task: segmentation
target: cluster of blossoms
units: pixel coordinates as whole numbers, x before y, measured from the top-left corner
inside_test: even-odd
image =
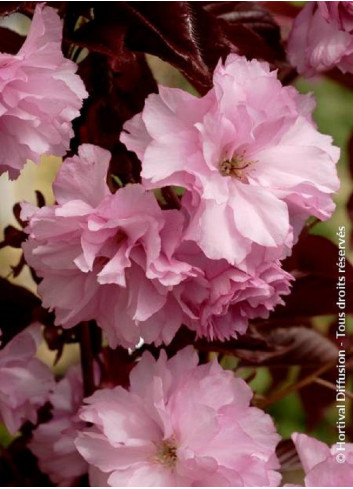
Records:
[[[81,368],[77,365],[68,368],[64,377],[54,385],[49,394],[48,399],[52,406],[51,418],[48,422],[38,425],[29,444],[30,451],[37,457],[39,466],[42,472],[48,475],[57,486],[74,486],[82,475],[86,474],[88,470],[88,464],[80,455],[76,449],[74,443],[78,430],[85,428],[85,423],[78,417],[78,411],[82,404],[84,398]]]
[[[17,55],[0,54],[0,142],[2,149],[0,156],[0,174],[8,170],[10,178],[17,178],[27,159],[38,162],[41,155],[45,154],[63,156],[68,149],[73,133],[71,121],[79,116],[82,100],[88,96],[81,78],[75,74],[78,65],[64,57],[61,50],[62,28],[60,19],[53,9],[39,4],[36,9],[28,36]]]
[[[49,392],[54,383],[51,371],[47,366],[34,357],[41,340],[41,329],[39,325],[33,325],[17,336],[0,351],[0,420],[7,428],[10,433],[15,434],[25,421],[37,422],[37,410],[48,401]]]
[[[288,255],[307,218],[312,215],[322,219],[329,218],[334,208],[332,196],[339,186],[335,166],[340,153],[329,137],[319,134],[311,118],[313,104],[310,97],[300,95],[291,87],[283,87],[267,64],[230,54],[225,64],[217,65],[214,76],[214,88],[202,99],[175,89],[160,88],[160,94],[148,97],[144,110],[125,125],[122,141],[142,160],[142,184],[131,184],[112,195],[105,182],[110,157],[107,151],[92,145],[81,145],[78,156],[64,160],[53,186],[57,204],[39,209],[24,204],[22,218],[29,221],[27,231],[30,237],[23,247],[26,260],[43,279],[38,289],[45,306],[55,310],[57,323],[68,329],[81,321],[95,319],[105,332],[111,346],[134,347],[141,336],[145,342],[169,343],[182,323],[209,339],[226,339],[245,332],[248,319],[267,316],[290,289],[290,275],[281,269],[280,260]],[[151,189],[178,185],[185,189],[180,210],[162,210]]]
[[[189,346],[168,360],[163,349],[157,361],[146,351],[130,375],[130,388],[102,388],[84,400],[81,373],[79,366],[70,367],[63,378],[55,383],[48,367],[34,358],[40,331],[39,325],[34,325],[9,343],[2,353],[6,360],[0,359],[0,374],[1,384],[0,411],[4,424],[15,432],[25,420],[36,421],[36,409],[49,400],[52,406],[52,418],[35,429],[29,447],[36,456],[41,470],[58,486],[75,486],[81,476],[89,472],[91,487],[165,486],[279,486],[281,479],[275,448],[280,438],[269,415],[250,405],[252,393],[245,381],[222,369],[216,361],[198,366],[198,356]],[[346,443],[346,462],[338,465],[336,458],[338,450],[305,435],[295,433],[292,437],[305,472],[305,487],[330,486],[349,487],[353,474],[353,444]]]
[[[23,246],[26,260],[43,279],[38,287],[44,306],[55,309],[57,323],[69,328],[84,320],[95,319],[105,332],[111,346],[122,345],[128,347],[136,346],[141,336],[147,342],[168,343],[183,322],[202,335],[212,338],[225,339],[246,329],[248,318],[266,317],[271,309],[280,302],[280,295],[288,293],[290,276],[282,270],[277,260],[266,262],[252,260],[246,271],[229,264],[225,259],[213,260],[206,257],[196,243],[183,239],[185,217],[178,210],[161,210],[152,192],[147,191],[139,184],[129,185],[112,195],[105,182],[109,161],[109,152],[91,145],[82,145],[79,150],[79,156],[65,160],[57,176],[54,187],[57,205],[39,208],[23,203],[22,217],[30,222],[27,228],[29,239]]]
[[[111,154],[107,150],[90,144],[80,145],[77,155],[64,159],[53,186],[56,204],[39,208],[23,203],[21,218],[27,222],[28,240],[22,245],[26,261],[41,279],[38,288],[44,307],[55,311],[56,324],[69,329],[84,321],[94,320],[104,332],[110,347],[134,348],[142,337],[145,343],[169,344],[182,324],[209,340],[225,340],[246,332],[249,319],[266,318],[290,291],[292,276],[282,269],[281,261],[289,255],[308,217],[328,219],[334,210],[332,196],[339,186],[335,165],[340,155],[330,137],[319,133],[312,119],[313,99],[282,85],[268,64],[232,54],[214,70],[213,87],[204,97],[196,97],[180,90],[160,87],[159,94],[149,96],[142,112],[126,123],[121,139],[128,149],[136,153],[142,164],[142,181],[111,192],[106,182]],[[26,420],[36,424],[38,408],[50,402],[52,419],[35,427],[29,447],[39,460],[39,467],[56,485],[75,485],[83,474],[89,473],[91,486],[279,486],[281,479],[275,449],[280,438],[269,415],[251,405],[252,392],[246,383],[221,367],[216,360],[198,366],[198,356],[190,346],[169,359],[163,349],[157,361],[146,351],[131,372],[129,387],[101,388],[85,400],[81,370],[73,367],[56,383],[48,367],[34,357],[40,340],[40,326],[31,326],[6,345],[0,353],[0,419],[14,434]],[[17,177],[27,158],[37,161],[41,154],[65,155],[73,133],[71,124],[87,95],[82,80],[75,74],[77,66],[61,54],[61,20],[52,8],[38,5],[28,37],[17,56],[0,55],[0,120],[3,151],[0,161],[0,172],[8,170],[10,177]],[[292,436],[306,473],[306,486],[329,482],[345,485],[352,477],[353,459],[349,457],[343,471],[333,464],[335,450],[303,435]],[[349,18],[336,5],[304,8],[302,15],[313,15],[313,23],[335,19],[337,30],[350,34]],[[166,209],[158,199],[158,189],[182,187],[179,209]],[[340,55],[339,66],[348,71],[347,43],[345,55]],[[329,60],[321,70],[339,62]]]
[[[308,1],[295,20],[288,42],[288,54],[291,64],[296,67],[299,73],[309,77],[336,67],[344,73],[353,73],[353,5],[351,1],[328,2],[324,1]]]

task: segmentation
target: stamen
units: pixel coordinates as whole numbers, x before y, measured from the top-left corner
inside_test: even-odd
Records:
[[[222,176],[228,176],[236,178],[242,181],[246,182],[247,180],[246,174],[244,172],[248,167],[254,163],[253,161],[246,160],[245,149],[242,153],[234,155],[231,159],[226,158],[221,161],[219,165],[219,171]]]
[[[177,457],[177,448],[174,440],[172,438],[168,440],[164,440],[158,449],[156,455],[156,461],[160,463],[166,467],[171,468],[176,465]]]

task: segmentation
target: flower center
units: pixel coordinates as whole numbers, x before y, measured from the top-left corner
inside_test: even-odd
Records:
[[[169,468],[173,468],[176,464],[177,458],[177,448],[174,439],[170,439],[168,440],[163,440],[162,444],[158,447],[156,455],[156,461],[164,466]]]
[[[249,166],[253,164],[254,162],[246,159],[245,150],[241,154],[236,154],[230,159],[226,158],[222,160],[219,164],[219,171],[222,176],[228,176],[236,178],[244,182],[247,182],[246,170]]]

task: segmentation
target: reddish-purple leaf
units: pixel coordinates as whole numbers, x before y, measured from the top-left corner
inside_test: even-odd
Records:
[[[268,342],[278,346],[287,347],[287,351],[283,355],[283,357],[277,359],[279,363],[290,365],[311,365],[316,367],[334,360],[337,358],[338,350],[336,344],[331,341],[326,337],[314,329],[301,326],[295,326],[293,327],[275,328],[268,331],[265,335]]]
[[[118,63],[98,53],[90,53],[79,67],[79,71],[90,94],[90,98],[86,101],[81,116],[75,123],[77,137],[71,141],[73,150],[80,144],[85,142],[99,145],[111,151],[112,155],[110,173],[117,174],[124,183],[139,181],[140,163],[135,154],[128,152],[123,144],[119,142],[119,136],[124,122],[142,110],[145,99],[149,93],[157,90],[157,85],[143,56],[137,53],[132,53],[124,62]],[[109,178],[107,183],[112,184]]]
[[[258,335],[262,337],[267,346],[265,351],[261,348],[257,349],[237,349],[233,351],[242,360],[242,364],[251,365],[262,365],[288,367],[295,365],[303,365],[317,367],[330,361],[337,357],[338,350],[335,344],[318,332],[316,330],[302,326],[295,326],[291,327],[282,327],[270,328],[258,327]]]
[[[0,2],[0,16],[3,17],[8,15],[17,11],[23,6],[25,2],[17,2],[19,1],[11,2],[2,2],[4,1]]]
[[[273,315],[274,318],[286,317],[299,318],[311,316],[337,313],[337,288],[336,290],[338,272],[337,263],[339,250],[335,244],[322,236],[303,235],[293,250],[293,254],[285,263],[285,268],[296,276],[290,295],[285,298],[285,306],[278,306]],[[346,298],[353,296],[353,268],[347,258],[345,271],[346,289]],[[346,300],[346,312],[353,312],[353,301]],[[350,237],[346,236],[347,245]]]
[[[21,219],[20,214],[21,216],[21,204],[19,203],[15,203],[13,207],[13,213],[15,218],[19,225],[23,228],[25,227],[27,223]]]
[[[257,57],[266,59],[270,61],[276,58],[284,60],[284,52],[281,43],[280,30],[269,11],[257,2],[250,2],[240,1],[238,2],[228,1],[222,2],[202,2],[206,11],[207,11],[219,19],[229,38],[237,47],[241,52],[249,57]]]
[[[13,54],[17,54],[22,45],[24,41],[24,37],[9,29],[5,27],[0,27],[0,52],[5,53]]]
[[[22,244],[27,238],[27,234],[22,231],[17,229],[11,225],[8,225],[4,230],[4,240],[1,244],[0,242],[0,247],[7,246],[13,247],[16,248],[21,248]]]
[[[306,424],[309,431],[313,430],[323,418],[328,407],[334,403],[336,398],[336,391],[325,386],[319,385],[313,382],[298,391],[306,416]],[[331,383],[334,387],[337,376],[337,370],[334,368],[322,375],[320,378]],[[299,375],[298,380],[302,379],[312,374],[314,369],[302,368]]]
[[[347,203],[347,211],[350,219],[353,223],[353,193],[352,193]]]
[[[37,206],[41,208],[42,207],[44,207],[46,203],[45,200],[44,195],[39,190],[35,190]]]
[[[277,2],[279,1],[266,1],[261,3],[272,13],[283,17],[288,17],[294,19],[300,12],[301,8],[295,5],[291,2],[283,1]]]
[[[40,299],[23,287],[11,283],[7,280],[3,278],[0,278],[0,299],[1,321],[1,334],[2,347],[16,335],[37,319],[37,310],[40,306]]]
[[[272,18],[268,11],[255,3],[245,2],[221,2],[218,6],[211,2],[117,2],[103,3],[93,2],[94,18],[72,33],[72,41],[87,48],[92,52],[103,54],[109,59],[112,66],[121,66],[130,59],[133,52],[144,52],[153,54],[170,63],[183,73],[186,77],[201,93],[205,93],[212,86],[212,72],[219,59],[226,56],[229,52],[235,52],[272,61],[284,58],[280,42],[279,28]]]

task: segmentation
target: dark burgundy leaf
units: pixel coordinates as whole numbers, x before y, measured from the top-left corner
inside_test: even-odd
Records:
[[[223,2],[202,2],[206,10],[219,19],[230,40],[241,50],[241,54],[245,54],[249,57],[259,57],[272,61],[275,57],[279,60],[285,60],[284,51],[281,45],[280,30],[269,11],[257,2],[240,2],[227,1]]]
[[[17,54],[22,45],[24,41],[24,37],[9,29],[5,27],[0,27],[0,52],[12,54]],[[1,4],[3,2],[0,2],[0,6]]]
[[[16,203],[13,207],[13,213],[16,220],[23,229],[25,227],[27,223],[20,218],[21,212],[21,205],[20,203]]]
[[[277,361],[282,364],[293,365],[311,365],[316,367],[337,359],[338,349],[336,345],[322,334],[313,329],[300,326],[294,327],[274,328],[267,332],[265,336],[268,342],[278,346],[287,347],[287,351],[284,353],[282,358],[278,357]]]
[[[353,223],[353,193],[352,193],[347,203],[347,211],[350,219]]]
[[[32,293],[23,287],[11,283],[7,280],[3,278],[0,278],[0,309],[2,313],[1,327],[2,337],[1,335],[2,347],[16,335],[24,329],[36,319],[36,314],[37,310],[40,306],[40,300]]]
[[[270,363],[276,358],[281,356],[287,350],[287,346],[276,345],[269,342],[265,336],[252,325],[250,325],[247,333],[236,339],[229,340],[224,342],[218,341],[208,341],[205,339],[199,339],[195,340],[193,333],[185,334],[179,337],[178,347],[176,350],[183,348],[187,344],[194,344],[195,348],[202,352],[216,352],[222,355],[231,355],[240,358],[245,364],[254,365],[258,365]]]
[[[336,398],[336,391],[325,386],[323,386],[314,382],[309,385],[304,387],[298,391],[306,414],[306,422],[308,430],[313,430],[323,418],[328,407],[334,403]],[[323,374],[320,378],[331,383],[334,387],[337,377],[337,369],[335,368]],[[302,368],[299,375],[298,380],[305,378],[313,372],[314,369]]]
[[[288,17],[292,19],[296,17],[300,13],[301,8],[295,5],[291,2],[283,1],[264,1],[266,2],[261,2],[264,6],[266,8],[272,13],[279,16],[284,17]]]
[[[39,190],[35,190],[37,205],[39,208],[44,207],[46,203],[43,195]]]
[[[72,34],[72,42],[79,46],[87,48],[92,52],[101,54],[108,57],[114,71],[118,71],[127,61],[128,64],[135,55],[125,47],[124,42],[126,31],[126,26],[113,21],[112,19],[107,19],[107,22],[104,23],[95,18],[81,27]]]
[[[201,93],[205,93],[212,86],[212,72],[219,59],[226,56],[229,52],[239,52],[250,57],[258,57],[271,61],[284,58],[280,42],[279,28],[265,9],[253,2],[220,2],[219,6],[209,2],[94,2],[94,20],[87,23],[72,33],[72,41],[94,52],[106,55],[115,71],[119,71],[114,65],[120,66],[129,61],[132,52],[145,52],[153,54],[170,63],[180,70]]]
[[[284,368],[296,365],[303,365],[316,368],[321,365],[333,360],[337,357],[337,348],[335,344],[320,333],[313,329],[304,326],[268,327],[261,326],[257,327],[250,325],[248,333],[236,339],[223,342],[215,341],[198,340],[194,341],[194,346],[201,351],[217,352],[223,354],[237,356],[241,361],[241,365],[256,366],[274,366]],[[188,342],[192,342],[192,338],[188,338]]]
[[[21,248],[22,244],[27,238],[27,234],[22,231],[17,229],[11,225],[8,225],[4,230],[4,239],[3,243],[0,244],[0,247],[7,246],[13,247],[16,248]]]
[[[81,117],[75,121],[77,138],[72,141],[72,149],[75,150],[80,143],[87,142],[99,145],[111,151],[112,157],[110,168],[110,173],[117,175],[125,183],[139,181],[140,163],[134,153],[128,152],[123,144],[119,142],[119,135],[125,121],[142,110],[145,99],[149,93],[158,89],[149,68],[143,56],[137,53],[131,53],[129,60],[119,64],[113,63],[101,54],[91,52],[80,65],[80,74],[84,80],[90,94],[90,98],[85,104]],[[108,179],[108,183],[114,191],[113,180]]]
[[[302,326],[295,326],[293,327],[259,328],[258,334],[261,335],[267,346],[264,352],[262,348],[256,349],[235,349],[234,353],[242,360],[242,364],[251,365],[262,365],[286,367],[294,365],[304,365],[316,367],[331,361],[337,357],[337,349],[336,345],[324,336],[313,329]]]
[[[294,282],[291,294],[285,298],[285,306],[278,306],[273,315],[274,318],[288,317],[299,318],[316,315],[333,314],[337,314],[337,291],[336,286],[337,282],[338,270],[336,265],[338,256],[338,247],[329,240],[321,236],[308,235],[304,235],[293,249],[293,254],[284,264],[286,269],[295,275],[296,281]],[[353,296],[353,268],[347,259],[346,264],[346,298]],[[353,312],[353,301],[346,300],[346,312]],[[347,243],[350,237],[346,236]]]
[[[126,32],[125,43],[131,51],[147,52],[153,54],[174,65],[190,79],[190,74],[193,81],[197,83],[197,88],[208,89],[211,83],[211,75],[209,69],[204,60],[200,45],[200,29],[199,25],[203,13],[202,9],[198,9],[195,2],[115,2],[110,4],[110,9],[96,7],[97,18],[105,23],[107,18],[114,19],[124,19],[127,28]]]
[[[336,402],[343,399],[337,399],[336,384],[339,377],[337,368],[336,367],[338,354],[331,362],[335,365],[317,378],[316,382],[312,382],[311,384],[300,389],[299,394],[307,416],[307,426],[309,430],[314,429],[326,414],[327,408]],[[352,351],[353,344],[352,337],[347,335],[345,339],[346,363],[346,385],[350,385],[349,377],[353,370],[353,356]],[[303,367],[300,372],[298,380],[303,379],[312,374],[315,370]],[[333,435],[336,429],[333,428]]]
[[[0,2],[0,16],[4,17],[19,10],[20,8],[25,2],[16,2],[18,1],[12,2],[2,2],[4,1]]]
[[[25,260],[24,255],[22,252],[21,255],[19,262],[15,266],[11,266],[12,270],[13,277],[16,278],[21,273],[23,269],[26,264]]]

